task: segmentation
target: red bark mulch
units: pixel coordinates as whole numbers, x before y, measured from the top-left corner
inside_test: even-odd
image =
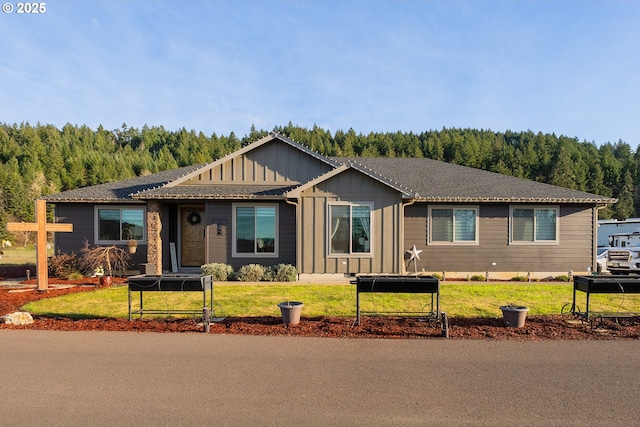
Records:
[[[220,334],[269,335],[345,338],[440,338],[443,331],[439,325],[413,318],[376,316],[362,318],[360,327],[354,325],[355,318],[337,317],[302,317],[299,324],[286,326],[282,324],[281,317],[227,317],[210,325],[210,333]],[[449,337],[456,339],[533,340],[589,340],[640,339],[640,321],[636,319],[605,319],[594,324],[581,322],[570,316],[529,316],[524,327],[516,328],[505,327],[501,318],[449,318]],[[37,329],[42,330],[91,331],[203,332],[202,319],[135,319],[131,322],[125,319],[76,319],[47,317],[35,315],[33,324],[22,326],[0,324],[0,329]],[[0,315],[21,311],[20,307],[29,302],[76,292],[92,291],[99,287],[96,279],[84,279],[76,281],[49,279],[50,289],[46,291],[35,291],[35,280],[20,282],[22,289],[11,289],[6,286],[0,286]],[[5,279],[11,275],[5,269],[0,269],[0,273]],[[114,283],[122,283],[125,279],[116,279]],[[68,288],[57,288],[63,285],[74,285]]]

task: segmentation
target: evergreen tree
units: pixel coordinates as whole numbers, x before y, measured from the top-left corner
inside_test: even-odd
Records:
[[[614,206],[614,217],[619,220],[623,220],[634,216],[633,184],[633,179],[631,173],[627,170],[624,175],[624,184],[619,195],[619,201]]]

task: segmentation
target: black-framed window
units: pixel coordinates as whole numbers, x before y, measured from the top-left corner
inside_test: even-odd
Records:
[[[96,238],[96,243],[109,244],[126,242],[133,238],[139,242],[146,242],[146,209],[143,207],[119,207],[105,206],[95,208]]]
[[[234,213],[233,236],[233,252],[234,256],[277,256],[278,252],[278,240],[277,236],[278,224],[278,209],[277,205],[258,205],[238,204],[233,207]]]

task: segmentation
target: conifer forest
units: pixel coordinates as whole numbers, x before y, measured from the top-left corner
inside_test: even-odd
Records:
[[[622,141],[598,145],[572,137],[542,133],[448,128],[418,132],[357,133],[353,129],[331,132],[316,126],[310,129],[290,124],[272,129],[324,155],[355,157],[425,157],[616,198],[618,203],[600,211],[600,219],[612,218],[623,219],[640,216],[640,150]],[[0,124],[0,235],[7,238],[6,221],[34,221],[34,200],[42,196],[80,187],[98,184],[216,160],[231,152],[268,134],[268,130],[256,130],[253,125],[245,136],[206,134],[192,130],[166,130],[163,126],[135,128],[123,124],[119,129],[92,128],[68,124],[60,129],[52,125]]]

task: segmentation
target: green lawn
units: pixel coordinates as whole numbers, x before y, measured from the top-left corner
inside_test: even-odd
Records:
[[[2,250],[4,252],[0,256],[0,264],[7,265],[13,265],[36,264],[36,252],[33,244],[30,244],[26,247],[17,246],[7,247]],[[47,256],[52,256],[54,253],[53,249],[48,249]]]
[[[285,285],[281,284],[249,285],[231,283],[215,285],[215,316],[247,317],[252,316],[279,316],[278,303],[284,301],[300,301],[304,303],[303,316],[355,316],[356,297],[354,285]],[[441,286],[440,308],[451,317],[497,317],[502,315],[498,307],[509,303],[529,306],[529,315],[559,315],[563,305],[572,301],[572,284],[445,284]],[[119,286],[42,300],[25,305],[24,310],[37,314],[72,317],[126,318],[128,314],[128,294],[126,286]],[[369,312],[429,311],[431,295],[362,293],[361,298],[361,310]],[[190,292],[144,292],[144,308],[160,310],[173,309],[185,309],[202,310],[202,294]],[[595,294],[591,296],[591,311],[616,312],[640,311],[640,295],[617,295]],[[584,310],[585,293],[578,292],[578,305]],[[138,307],[139,293],[133,292],[133,309]]]

